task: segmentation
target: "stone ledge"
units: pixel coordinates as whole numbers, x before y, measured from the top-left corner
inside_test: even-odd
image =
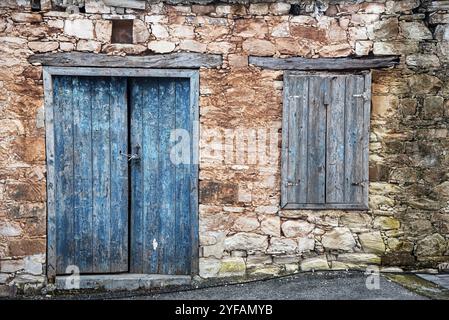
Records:
[[[79,290],[106,290],[110,291],[127,290],[132,290],[162,288],[166,287],[190,285],[192,280],[191,276],[175,275],[142,274],[113,274],[111,275],[81,275],[80,277]],[[56,290],[75,290],[66,286],[66,281],[68,281],[70,287],[71,276],[56,276]]]

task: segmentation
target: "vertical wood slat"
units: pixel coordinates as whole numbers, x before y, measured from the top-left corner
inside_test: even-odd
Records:
[[[128,166],[127,159],[121,155],[127,152],[128,141],[127,88],[127,83],[125,78],[111,77],[109,80],[110,103],[109,107],[110,113],[109,131],[110,133],[110,169],[111,174],[110,191],[110,237],[110,272],[122,272],[128,270],[128,192]]]
[[[176,225],[175,234],[177,239],[177,243],[174,254],[177,258],[173,272],[175,274],[188,274],[192,271],[190,263],[192,250],[190,241],[191,241],[190,229],[192,224],[191,219],[190,196],[190,172],[192,163],[179,163],[175,165],[175,199],[178,199],[175,203],[175,209]],[[188,133],[190,138],[191,126],[190,113],[190,84],[188,79],[178,79],[175,84],[175,129]],[[188,146],[191,151],[192,146],[189,142]],[[188,137],[181,137],[184,139]]]
[[[92,112],[92,141],[93,157],[92,164],[95,175],[93,186],[93,229],[95,230],[93,240],[93,268],[94,272],[108,272],[110,268],[110,240],[111,236],[110,231],[110,210],[111,202],[110,191],[111,173],[110,168],[111,164],[110,149],[110,111],[109,107],[110,103],[110,96],[108,93],[109,82],[104,78],[99,78],[95,83],[93,87]]]
[[[307,147],[308,154],[307,155],[308,182],[307,193],[307,203],[320,204],[325,203],[325,177],[326,143],[325,139],[326,135],[326,111],[323,102],[323,82],[321,77],[310,77],[309,94],[309,115]]]
[[[345,82],[346,76],[336,76],[331,79],[330,84],[329,93],[330,97],[329,104],[327,108],[327,145],[326,150],[327,154],[326,159],[326,203],[344,203],[345,148],[345,92]]]
[[[163,125],[161,114],[159,107],[159,93],[158,82],[156,79],[142,80],[144,85],[143,104],[143,127],[141,147],[142,149],[142,169],[144,189],[143,209],[144,223],[143,233],[145,238],[143,252],[144,259],[143,266],[144,273],[158,273],[158,250],[160,239],[159,229],[161,221],[159,202],[159,166],[158,159],[160,139],[159,132],[160,125]]]
[[[364,183],[363,188],[362,202],[365,207],[368,208],[369,190],[369,151],[370,129],[371,101],[371,97],[372,73],[367,71],[364,75],[364,90],[367,99],[364,100],[363,111],[363,123],[364,125],[362,134],[363,138],[362,146],[362,171],[363,175],[362,179]]]
[[[163,128],[160,131],[160,145],[159,160],[161,188],[160,207],[160,218],[161,222],[160,229],[160,240],[161,246],[160,255],[160,272],[164,274],[172,274],[176,258],[174,254],[176,243],[175,226],[176,220],[174,212],[175,207],[174,204],[176,200],[175,197],[174,187],[175,177],[174,166],[170,160],[170,135],[171,131],[175,126],[175,111],[173,107],[175,104],[175,84],[172,80],[166,79],[160,79],[159,84],[159,95],[161,112],[164,116]]]
[[[60,78],[55,87],[59,96],[57,100],[56,111],[56,123],[59,124],[55,127],[56,147],[56,163],[55,167],[57,176],[56,187],[56,197],[57,201],[56,210],[59,213],[57,217],[57,237],[58,241],[57,256],[58,261],[57,266],[57,271],[64,273],[67,267],[74,264],[74,243],[72,238],[73,232],[74,205],[73,202],[73,165],[74,148],[73,141],[73,121],[72,98],[72,78],[66,76]]]
[[[74,264],[78,266],[81,273],[88,273],[93,271],[92,265],[93,261],[92,243],[93,239],[92,219],[91,218],[93,201],[92,200],[92,188],[93,178],[91,158],[92,160],[92,138],[91,98],[90,94],[91,86],[91,81],[87,78],[75,77],[73,80],[73,106],[74,143],[75,141],[73,163],[74,167],[73,174],[74,188],[73,192],[74,200],[74,228],[75,260]]]
[[[143,188],[142,165],[146,159],[142,159],[139,161],[133,161],[131,165],[131,238],[130,251],[131,249],[131,272],[136,273],[143,273],[144,267],[143,257],[144,253],[143,210],[143,196],[144,192]],[[136,151],[135,146],[143,146],[143,135],[142,110],[143,102],[142,98],[144,89],[140,84],[139,79],[130,79],[129,82],[131,95],[130,100],[131,105],[130,136],[131,152]]]

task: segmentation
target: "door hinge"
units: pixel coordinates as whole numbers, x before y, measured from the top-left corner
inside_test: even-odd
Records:
[[[361,98],[365,101],[368,101],[370,99],[369,94],[370,93],[366,91],[360,94],[354,94],[353,97],[357,98]]]

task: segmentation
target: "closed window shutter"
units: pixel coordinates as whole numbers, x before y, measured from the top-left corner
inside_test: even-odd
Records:
[[[358,74],[322,74],[286,72],[284,82],[283,137],[281,202],[284,208],[299,209],[366,209],[368,201],[368,161],[371,76],[369,72]]]

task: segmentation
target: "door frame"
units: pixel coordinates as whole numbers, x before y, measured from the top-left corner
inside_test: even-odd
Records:
[[[199,266],[199,240],[198,227],[199,223],[198,204],[198,169],[199,163],[198,159],[199,149],[199,71],[191,69],[160,69],[126,68],[82,67],[59,67],[43,66],[43,73],[45,122],[46,150],[47,184],[47,264],[46,268],[48,281],[54,283],[56,275],[56,221],[55,198],[55,184],[56,180],[55,171],[55,148],[54,125],[53,90],[53,76],[95,76],[140,77],[181,78],[188,78],[190,81],[190,113],[192,121],[198,123],[193,125],[192,139],[193,169],[192,167],[194,179],[191,182],[191,212],[190,212],[192,224],[191,238],[192,244],[192,260],[191,271],[192,275],[198,274]]]

